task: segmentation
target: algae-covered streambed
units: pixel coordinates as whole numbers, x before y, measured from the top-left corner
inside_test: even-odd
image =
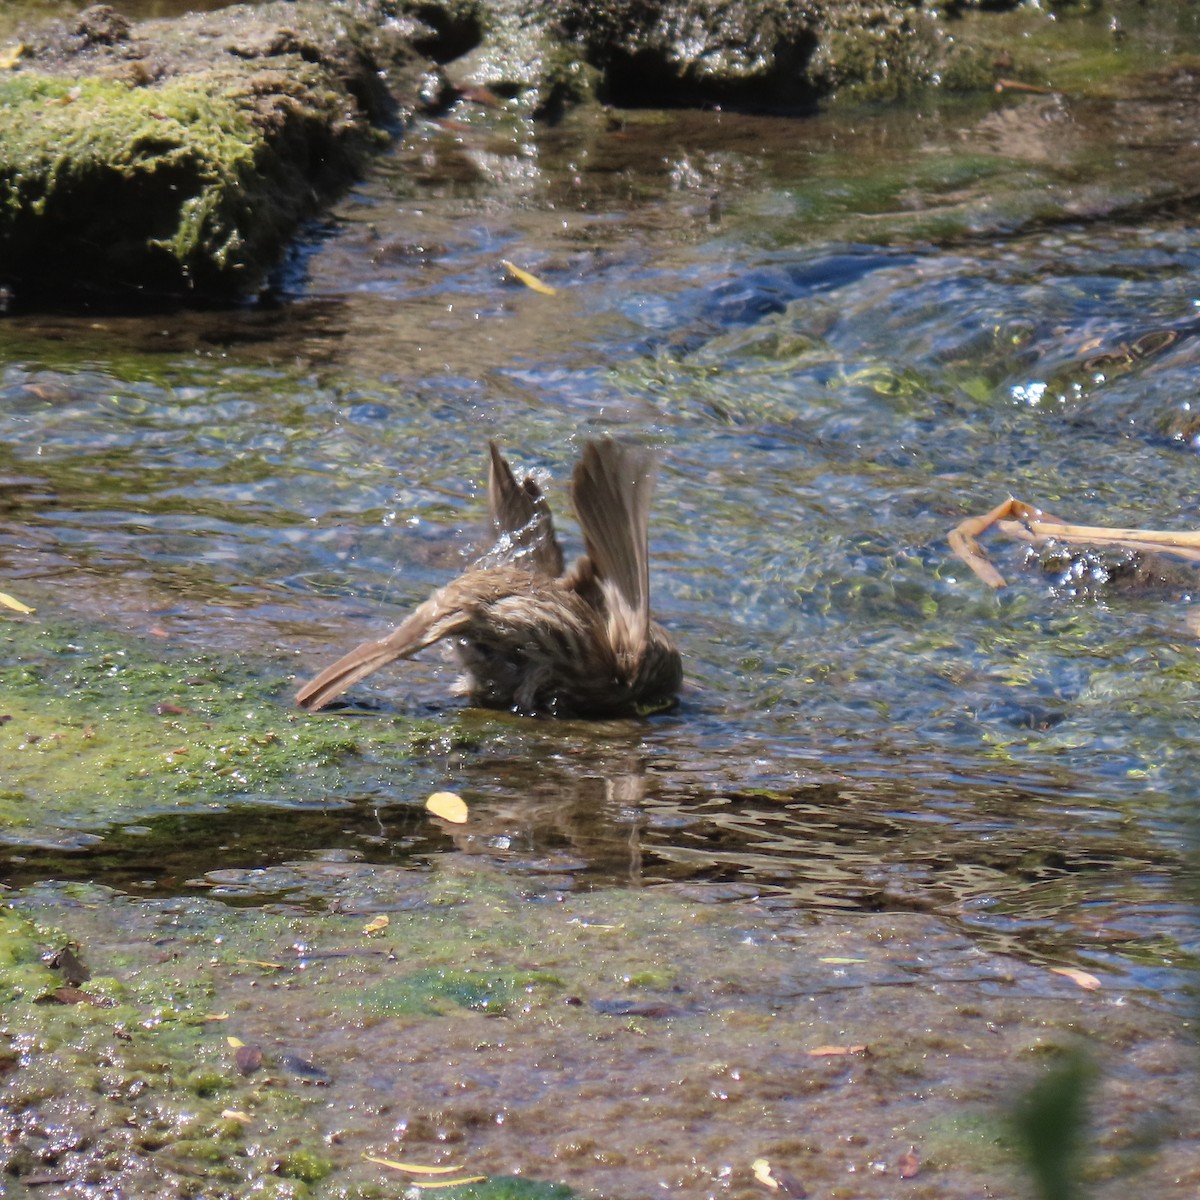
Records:
[[[891,1195],[906,1154],[921,1164],[905,1193],[929,1198],[1017,1194],[1012,1135],[997,1102],[1016,1099],[1022,1080],[1086,1040],[1097,1047],[1106,1080],[1094,1093],[1097,1144],[1087,1168],[1096,1180],[1114,1178],[1152,1157],[1174,1176],[1179,1197],[1200,1181],[1194,1156],[1161,1143],[1162,1132],[1193,1121],[1192,1086],[1177,1070],[1190,1048],[1164,1016],[1096,994],[1012,957],[980,955],[968,939],[933,917],[900,912],[833,921],[743,901],[707,904],[677,894],[609,889],[579,895],[520,883],[477,862],[450,856],[429,876],[336,858],[293,865],[257,882],[275,897],[255,918],[211,900],[138,901],[93,887],[44,885],[21,894],[5,915],[0,987],[10,1178],[22,1196],[50,1182],[72,1194],[118,1170],[130,1193],[397,1195],[421,1175],[386,1163],[455,1168],[446,1178],[486,1177],[481,1195],[552,1196],[566,1191],[508,1181],[553,1166],[558,1180],[611,1194],[761,1195],[751,1164],[765,1157],[782,1178],[804,1178],[812,1196]],[[64,985],[63,971],[42,965],[43,950],[68,946],[92,977]],[[254,891],[255,872],[228,881]]]
[[[461,1168],[460,1195],[930,1197],[1033,1196],[1039,1080],[1063,1121],[1048,1143],[1088,1197],[1194,1198],[1200,1178],[1195,1062],[1195,814],[1200,675],[1193,564],[984,540],[1010,586],[993,594],[949,551],[947,531],[1011,494],[1085,524],[1194,529],[1200,236],[1193,224],[1194,11],[1137,9],[1117,50],[1105,16],[1053,23],[1070,56],[1057,91],[993,95],[785,119],[721,112],[616,112],[534,127],[499,99],[416,124],[291,256],[263,303],[214,313],[8,313],[0,323],[0,590],[37,610],[0,614],[0,1191],[25,1196],[398,1196],[436,1179],[369,1161]],[[688,684],[678,709],[641,722],[549,722],[466,709],[449,695],[454,670],[432,653],[357,686],[350,707],[309,717],[291,706],[297,682],[399,617],[486,547],[485,438],[543,478],[570,550],[579,546],[564,486],[583,437],[605,431],[652,443],[662,457],[651,527],[653,607],[684,649]],[[452,826],[423,809],[433,790],[459,792],[470,817]],[[522,286],[500,261],[532,271],[555,295]]]

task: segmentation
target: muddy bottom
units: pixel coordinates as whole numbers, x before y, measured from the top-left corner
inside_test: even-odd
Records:
[[[546,883],[522,885],[469,857],[443,857],[432,876],[330,859],[192,882],[265,907],[254,923],[218,899],[136,901],[92,886],[43,886],[9,898],[0,1063],[5,1079],[0,1160],[9,1196],[88,1196],[117,1176],[125,1195],[237,1194],[272,1179],[328,1196],[394,1195],[424,1176],[369,1160],[456,1169],[448,1178],[516,1176],[564,1182],[587,1194],[633,1198],[660,1192],[752,1200],[770,1191],[753,1173],[759,1158],[788,1186],[822,1197],[971,1197],[1020,1193],[1012,1120],[1030,1083],[1082,1055],[1102,1072],[1090,1084],[1091,1140],[1085,1168],[1096,1198],[1123,1195],[1133,1166],[1144,1194],[1183,1200],[1200,1187],[1200,1146],[1190,1040],[1135,992],[1110,992],[1004,955],[984,954],[940,919],[895,913],[839,919],[689,891],[600,890],[581,896]],[[73,956],[51,969],[36,956],[70,943]]]

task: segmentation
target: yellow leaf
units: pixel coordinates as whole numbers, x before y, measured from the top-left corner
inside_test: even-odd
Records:
[[[1050,970],[1069,979],[1078,986],[1086,990],[1096,990],[1102,987],[1101,979],[1087,972],[1075,968],[1053,967]]]
[[[252,965],[271,970],[283,970],[285,965],[281,963],[259,960],[243,959],[236,960],[239,965]]]
[[[207,1014],[204,1018],[205,1021],[210,1022],[216,1022],[228,1020],[230,1014],[226,1012]]]
[[[506,268],[513,277],[530,289],[543,295],[552,296],[557,294],[557,289],[545,283],[536,276],[518,267],[508,260],[501,260],[501,264]]]
[[[227,1036],[227,1044],[233,1049],[241,1048],[245,1043],[235,1036]]]
[[[36,610],[15,599],[13,596],[0,592],[0,604],[19,613],[26,614],[34,613]]]
[[[866,1046],[862,1043],[852,1045],[825,1045],[814,1048],[807,1051],[808,1055],[816,1057],[849,1055],[860,1054],[866,1052]]]
[[[82,93],[82,89],[78,86],[70,88],[64,95],[47,99],[45,103],[50,105],[63,106],[69,105],[78,99]]]
[[[463,1169],[457,1165],[432,1166],[410,1163],[406,1163],[368,1155],[364,1155],[364,1160],[393,1169],[415,1174],[434,1175],[450,1174],[458,1172]]]
[[[752,1162],[752,1170],[756,1181],[773,1190],[778,1190],[779,1184],[772,1176],[769,1160],[760,1157]]]
[[[220,1114],[223,1119],[230,1120],[234,1120],[246,1124],[252,1124],[253,1118],[248,1114],[239,1110],[225,1109]]]
[[[435,792],[427,798],[425,806],[431,814],[453,823],[465,823],[468,818],[468,811],[467,806],[460,796],[451,792]]]
[[[9,46],[0,53],[0,70],[10,70],[16,67],[26,51],[24,43],[18,43],[14,46]]]
[[[864,963],[868,961],[867,959],[859,958],[828,956],[830,957],[822,957],[818,960],[823,963],[840,965]]]
[[[367,923],[363,928],[363,933],[368,936],[372,936],[380,932],[388,927],[390,923],[389,917],[385,914],[380,914]]]

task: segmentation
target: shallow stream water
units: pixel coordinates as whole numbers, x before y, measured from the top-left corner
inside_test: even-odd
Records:
[[[467,107],[411,129],[291,257],[265,302],[232,313],[9,315],[0,325],[0,590],[164,644],[238,658],[277,675],[280,706],[306,675],[389,624],[487,548],[483,486],[487,437],[545,479],[569,547],[578,548],[564,487],[583,438],[608,432],[653,444],[662,457],[651,527],[653,608],[684,651],[688,685],[678,710],[640,722],[554,723],[469,711],[448,696],[454,670],[431,653],[354,689],[364,723],[405,712],[445,725],[446,738],[419,757],[350,762],[323,795],[278,789],[270,806],[146,821],[133,832],[34,825],[0,853],[11,882],[81,876],[167,895],[204,878],[247,902],[276,892],[241,871],[337,851],[422,869],[441,854],[472,855],[558,887],[660,883],[701,899],[757,897],[775,910],[932,913],[981,950],[1083,969],[1150,1006],[1182,1016],[1191,1012],[1197,937],[1188,878],[1199,770],[1200,656],[1196,566],[1081,550],[1037,552],[994,532],[983,543],[1010,586],[993,593],[949,550],[947,532],[1011,494],[1079,524],[1195,529],[1200,238],[1189,201],[1200,184],[1191,78],[1171,64],[1178,31],[1156,46],[1135,82],[1076,96],[1021,94],[794,120],[721,113],[635,113],[534,131],[492,109]],[[418,806],[441,787],[468,799],[473,823],[455,838],[429,829]],[[556,289],[549,297],[508,277],[507,259]]]

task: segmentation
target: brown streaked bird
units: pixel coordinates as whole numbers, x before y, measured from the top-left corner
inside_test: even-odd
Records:
[[[317,710],[378,669],[443,640],[450,642],[465,673],[455,690],[477,705],[543,716],[625,716],[661,710],[672,705],[682,681],[681,655],[664,629],[649,617],[648,520],[656,460],[649,450],[606,439],[587,442],[572,477],[571,494],[587,551],[567,572],[547,501],[531,476],[519,482],[494,442],[490,443],[489,508],[499,537],[495,547],[470,569],[440,589],[383,638],[360,645],[299,689],[297,703],[310,711]]]

